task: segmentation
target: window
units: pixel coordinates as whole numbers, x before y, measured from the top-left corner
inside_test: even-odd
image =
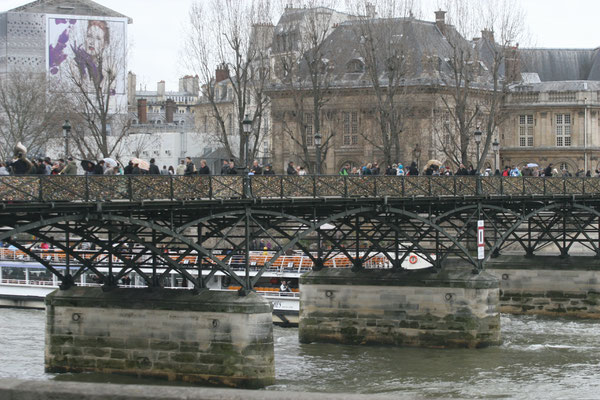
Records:
[[[308,146],[312,146],[313,144],[313,114],[311,113],[306,113],[304,114],[305,118],[305,125],[306,145]]]
[[[359,59],[354,59],[347,63],[347,72],[352,73],[360,73],[364,72],[364,63]]]
[[[343,124],[343,145],[358,145],[358,112],[354,111],[350,112],[342,112]]]
[[[561,147],[566,147],[571,146],[571,114],[556,114],[556,146]]]
[[[533,115],[519,115],[519,147],[533,147],[533,132],[534,122]]]

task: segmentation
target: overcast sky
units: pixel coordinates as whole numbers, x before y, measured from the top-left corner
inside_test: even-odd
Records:
[[[138,89],[140,84],[146,85],[148,90],[155,90],[157,81],[166,80],[168,90],[177,90],[178,78],[188,73],[178,62],[178,56],[182,48],[182,37],[184,33],[184,26],[188,20],[188,11],[193,0],[95,0],[96,2],[132,18],[133,23],[128,30],[131,53],[129,69],[137,75]],[[524,43],[528,46],[560,48],[595,48],[600,46],[600,0],[520,0],[526,14],[526,21],[531,43]],[[424,20],[434,20],[433,12],[436,8],[437,0],[422,0]],[[0,12],[29,3],[32,0],[0,0]],[[345,0],[340,0],[341,5],[345,4]]]

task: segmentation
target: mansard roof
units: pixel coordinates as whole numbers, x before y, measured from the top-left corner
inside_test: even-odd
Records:
[[[391,40],[401,40],[402,54],[410,59],[410,70],[402,77],[409,84],[421,85],[426,84],[443,84],[440,74],[450,73],[450,68],[448,63],[451,58],[452,49],[446,38],[434,22],[424,21],[413,18],[396,18],[392,19],[377,19],[366,22],[375,24],[389,24],[385,28]],[[359,72],[348,70],[347,66],[354,60],[362,60],[361,53],[361,40],[360,25],[365,21],[345,21],[336,27],[327,39],[323,51],[324,56],[331,72],[333,86],[367,86],[372,84],[367,71]],[[387,75],[382,67],[380,79],[381,84],[387,84]],[[470,42],[459,36],[460,46],[473,46]],[[452,26],[447,26],[447,33],[457,34]],[[383,66],[386,61],[383,54],[378,62]]]
[[[552,81],[590,80],[600,80],[600,55],[598,49],[551,49],[539,48],[535,49],[519,49],[521,72],[533,72],[537,73],[543,82]]]
[[[133,19],[90,0],[37,0],[32,2],[8,11],[13,12],[22,12],[29,13],[52,14],[77,15],[128,18],[128,23],[133,23]]]

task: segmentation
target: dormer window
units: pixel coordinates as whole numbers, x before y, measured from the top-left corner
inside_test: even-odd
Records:
[[[348,73],[360,73],[364,72],[364,63],[362,60],[358,59],[355,59],[351,60],[347,63],[346,68]]]

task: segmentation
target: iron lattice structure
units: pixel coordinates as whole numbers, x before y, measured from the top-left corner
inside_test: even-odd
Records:
[[[0,241],[12,244],[36,260],[59,278],[63,287],[70,287],[83,272],[94,273],[105,286],[111,287],[133,270],[150,286],[160,286],[164,278],[174,270],[200,290],[217,271],[224,272],[243,293],[251,290],[266,269],[282,255],[292,250],[300,250],[309,257],[315,269],[323,268],[329,260],[341,254],[351,261],[353,268],[400,268],[410,254],[416,254],[437,268],[443,268],[447,260],[459,258],[473,265],[475,271],[482,270],[486,260],[509,248],[519,248],[527,255],[532,255],[549,245],[565,258],[575,245],[600,258],[600,179],[590,178],[413,177],[284,176],[256,177],[226,176],[73,176],[39,177],[0,177]],[[47,242],[66,253],[65,269],[58,270],[54,263],[30,248],[37,242]],[[485,260],[477,260],[474,249],[477,220],[485,220]],[[273,247],[264,265],[251,265],[250,252],[261,240]],[[80,247],[85,242],[98,249],[91,255]],[[382,256],[385,262],[374,265],[371,261]],[[186,262],[191,254],[197,256],[192,264]],[[239,261],[239,269],[231,265],[234,259]]]

